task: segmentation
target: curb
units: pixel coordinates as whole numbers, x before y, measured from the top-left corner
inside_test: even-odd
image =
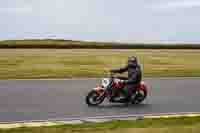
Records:
[[[95,117],[77,118],[71,118],[55,119],[31,121],[25,121],[7,122],[0,122],[0,129],[10,129],[24,127],[34,127],[51,126],[55,126],[67,124],[81,124],[86,122],[99,123],[107,122],[115,120],[139,120],[148,119],[152,119],[165,118],[163,119],[172,118],[191,117],[198,117],[200,116],[200,112],[194,113],[190,112],[192,113],[179,113],[155,114],[150,114],[134,115],[130,115],[112,116]]]

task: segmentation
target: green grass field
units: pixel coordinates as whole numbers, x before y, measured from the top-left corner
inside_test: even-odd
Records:
[[[200,131],[200,117],[191,118],[183,117],[182,118],[178,118],[158,119],[149,119],[133,121],[117,121],[102,123],[89,123],[74,125],[65,125],[46,127],[34,127],[26,128],[6,129],[2,129],[1,128],[0,133],[123,133],[121,132],[132,133],[134,132],[139,133],[172,133],[170,132],[179,133],[199,133]]]
[[[133,43],[126,43],[108,42],[96,42],[78,41],[67,40],[49,39],[40,39],[42,40],[37,39],[33,40],[29,39],[25,40],[6,40],[0,41],[0,48],[54,48],[67,48],[82,48],[89,49],[87,48],[93,49],[91,48],[110,49],[164,49],[162,48],[169,49],[200,49],[200,45],[196,44],[151,44]]]
[[[121,67],[125,64],[129,55],[134,55],[138,56],[145,77],[171,77],[175,76],[188,77],[200,77],[200,50],[170,50],[164,49],[154,50],[150,49],[126,50],[114,49],[116,50],[108,49],[0,49],[0,79],[20,79],[43,78],[58,78],[91,77],[101,77],[105,76],[107,71],[112,68],[116,68]]]

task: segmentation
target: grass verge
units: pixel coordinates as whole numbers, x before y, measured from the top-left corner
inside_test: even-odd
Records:
[[[56,48],[60,49],[65,48],[70,49],[75,48],[92,49],[96,48],[105,49],[200,49],[200,45],[196,44],[143,44],[133,43],[135,44],[127,43],[123,43],[105,42],[95,42],[79,41],[65,40],[47,39],[37,40],[39,39],[32,40],[28,39],[30,40],[8,40],[0,41],[0,48],[51,48],[55,49]]]
[[[107,71],[112,68],[118,68],[124,66],[126,63],[128,55],[136,55],[139,59],[140,64],[142,65],[143,73],[145,77],[200,77],[200,64],[199,60],[200,56],[200,50],[174,50],[162,49],[158,50],[142,49],[135,50],[107,49],[0,49],[0,79],[20,79],[43,78],[64,78],[95,77],[101,77],[105,76]]]
[[[200,131],[200,117],[182,117],[180,118],[174,118],[162,119],[164,118],[156,119],[148,119],[133,121],[116,121],[101,123],[87,123],[75,125],[63,125],[47,127],[28,127],[12,129],[2,129],[1,128],[0,133],[39,133],[37,132],[44,133],[72,133],[76,132],[77,133],[81,132],[94,133],[102,133],[100,132],[107,133],[116,133],[125,132],[129,133],[133,132],[146,133],[158,133],[162,132],[167,133],[171,132],[190,133],[199,133]]]

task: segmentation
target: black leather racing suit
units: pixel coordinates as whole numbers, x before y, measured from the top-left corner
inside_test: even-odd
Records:
[[[118,73],[122,73],[128,71],[128,80],[126,81],[127,85],[127,87],[123,89],[127,89],[128,93],[127,97],[124,99],[128,100],[129,100],[129,99],[134,92],[135,94],[138,85],[140,84],[142,78],[142,74],[140,65],[134,62],[128,60],[128,63],[125,67],[118,69],[111,70],[111,72]]]

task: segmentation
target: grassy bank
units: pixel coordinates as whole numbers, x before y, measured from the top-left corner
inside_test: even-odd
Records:
[[[159,119],[149,119],[133,121],[117,121],[102,123],[88,123],[76,125],[64,125],[48,127],[23,128],[4,130],[0,130],[0,133],[39,133],[37,132],[44,133],[75,133],[73,132],[80,133],[82,132],[87,133],[119,133],[123,132],[130,133],[134,132],[141,133],[169,133],[173,132],[182,133],[199,133],[200,131],[200,117],[193,118],[189,118],[183,117],[184,118],[179,118]]]
[[[128,55],[137,55],[142,66],[145,77],[161,77],[184,76],[195,77],[200,76],[200,64],[199,60],[200,56],[200,50],[168,50],[164,49],[160,50],[129,50],[93,49],[0,49],[0,79],[16,79],[45,78],[61,78],[84,77],[101,77],[106,75],[106,71],[112,68],[117,68],[123,66],[126,62]]]
[[[78,48],[91,49],[99,48],[100,49],[200,49],[200,45],[194,44],[145,44],[133,43],[135,44],[127,43],[101,42],[92,42],[80,41],[62,40],[57,40],[46,39],[42,40],[10,40],[0,41],[0,48],[50,48],[54,49],[56,48],[61,49],[65,48],[66,49]]]

